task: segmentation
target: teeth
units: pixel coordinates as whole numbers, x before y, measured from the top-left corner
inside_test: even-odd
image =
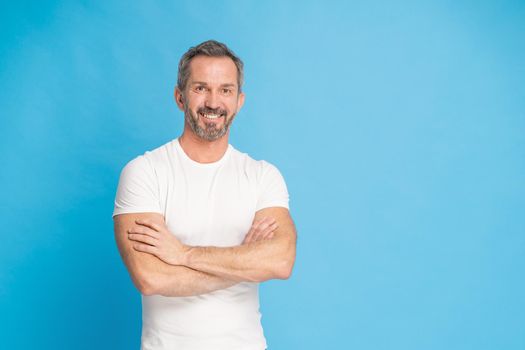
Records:
[[[220,117],[220,115],[216,114],[202,114],[205,118],[210,119],[216,119]]]

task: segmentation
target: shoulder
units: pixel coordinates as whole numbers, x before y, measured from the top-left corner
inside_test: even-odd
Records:
[[[145,152],[142,156],[146,161],[150,163],[151,166],[155,168],[163,165],[170,161],[173,157],[174,149],[174,143],[177,139],[169,141],[161,146],[149,151]]]
[[[254,177],[259,179],[270,174],[280,173],[277,167],[273,164],[265,160],[256,160],[246,153],[241,152],[238,150],[232,147],[232,157],[233,161],[237,166],[241,167],[246,174],[250,177]]]
[[[246,153],[241,152],[235,149],[232,149],[232,158],[234,163],[244,174],[245,177],[260,185],[268,182],[279,181],[284,181],[280,171],[275,165],[265,160],[257,160],[253,158]]]
[[[129,161],[125,166],[123,171],[129,171],[136,172],[140,171],[145,172],[156,172],[162,169],[169,161],[172,158],[173,150],[172,148],[173,140],[154,149],[147,151],[143,154],[136,157]]]
[[[255,186],[257,198],[256,205],[256,211],[266,208],[277,207],[282,207],[288,209],[289,197],[286,184],[280,172],[274,164],[264,160],[255,160],[247,154],[235,150],[232,158],[241,166],[247,179]]]

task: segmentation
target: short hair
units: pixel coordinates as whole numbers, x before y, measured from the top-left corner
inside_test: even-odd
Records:
[[[208,40],[194,47],[192,47],[181,57],[178,68],[177,86],[182,91],[184,90],[188,81],[190,73],[190,63],[193,58],[200,55],[212,57],[228,57],[232,59],[237,69],[237,77],[238,89],[240,93],[243,82],[243,62],[237,55],[224,44],[214,40]]]

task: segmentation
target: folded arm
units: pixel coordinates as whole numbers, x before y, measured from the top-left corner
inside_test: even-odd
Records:
[[[296,241],[296,231],[288,209],[280,207],[272,207],[260,210],[256,213],[254,223],[266,217],[274,218],[277,225],[269,239],[251,241],[243,245],[231,247],[194,247],[184,245],[175,239],[173,235],[167,234],[157,225],[147,221],[136,222],[142,227],[137,228],[137,232],[130,234],[129,239],[135,241],[133,249],[156,256],[172,266],[183,266],[231,281],[241,281],[260,282],[272,279],[287,279],[290,275],[295,261]]]
[[[114,217],[114,224],[115,238],[122,258],[135,285],[140,292],[145,295],[159,294],[166,296],[188,296],[204,294],[217,290],[227,288],[238,282],[225,278],[216,276],[212,274],[195,270],[185,266],[175,266],[166,263],[155,256],[133,249],[133,242],[128,239],[128,232],[136,225],[136,220],[146,220],[160,225],[164,225],[164,219],[162,215],[157,213],[136,213],[132,214],[122,214]]]
[[[194,269],[237,281],[245,281],[260,282],[272,279],[287,279],[291,274],[295,258],[296,233],[294,225],[287,209],[278,207],[262,209],[257,213],[256,217],[270,216],[276,219],[279,226],[275,231],[272,239],[253,242],[246,245],[222,248],[216,247],[191,247],[185,257],[184,265]]]
[[[133,214],[122,214],[114,217],[114,228],[116,241],[122,258],[135,285],[140,292],[145,295],[159,294],[165,296],[190,296],[203,294],[233,286],[241,280],[223,277],[186,266],[173,264],[161,254],[154,255],[133,248],[137,245],[129,237],[139,236],[146,245],[153,238],[140,233],[154,231],[136,223],[145,222],[156,229],[156,233],[162,240],[155,240],[156,244],[162,243],[162,247],[168,251],[167,256],[173,255],[174,248],[186,247],[180,243],[175,236],[168,231],[162,215],[157,213],[135,213]],[[256,217],[242,244],[245,245],[254,244],[263,240],[273,239],[277,226],[276,220],[270,217]]]

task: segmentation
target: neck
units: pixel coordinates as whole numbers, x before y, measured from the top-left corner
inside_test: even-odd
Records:
[[[179,142],[183,150],[191,160],[201,163],[211,163],[220,160],[226,152],[228,145],[229,130],[224,136],[214,141],[207,141],[197,136],[185,122],[183,134],[179,138]]]

